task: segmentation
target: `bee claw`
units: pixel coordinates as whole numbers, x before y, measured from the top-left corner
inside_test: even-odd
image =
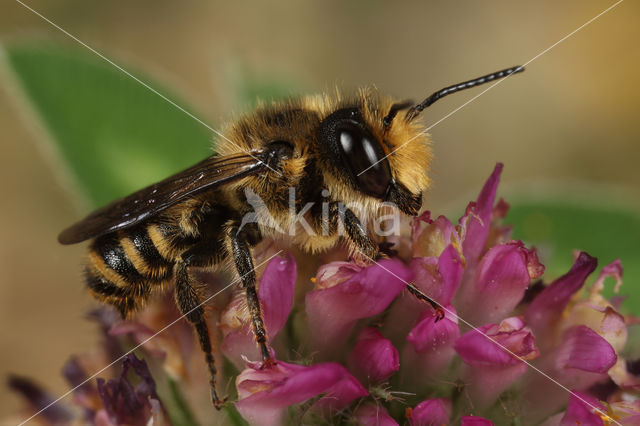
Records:
[[[225,398],[219,399],[214,399],[212,402],[216,410],[221,410],[226,403],[228,399],[228,396],[223,397]]]
[[[271,357],[267,357],[269,358],[264,359],[260,367],[260,370],[267,369],[269,369],[278,364],[277,363],[272,357]]]

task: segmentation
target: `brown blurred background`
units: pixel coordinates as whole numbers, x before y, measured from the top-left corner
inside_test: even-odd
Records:
[[[271,4],[256,2],[147,1],[31,0],[25,2],[54,22],[121,64],[133,66],[179,93],[206,122],[216,126],[244,106],[235,104],[228,77],[239,62],[254,75],[274,76],[292,83],[292,92],[321,92],[338,84],[347,88],[373,83],[383,92],[416,100],[441,87],[527,61],[614,3],[610,1],[473,2],[451,1],[410,2],[354,1],[297,2],[292,0]],[[619,202],[637,206],[640,193],[640,139],[638,129],[640,57],[640,2],[626,1],[528,66],[526,73],[511,78],[432,129],[435,157],[432,174],[435,185],[427,196],[427,205],[439,213],[448,213],[475,194],[497,160],[506,163],[501,194],[542,183],[553,185],[580,182],[583,188],[599,188],[580,195],[599,203],[597,192],[615,190]],[[82,319],[91,302],[81,283],[80,267],[84,246],[57,246],[56,233],[82,214],[72,193],[57,176],[42,148],[44,135],[16,103],[4,81],[0,80],[0,103],[2,208],[0,212],[0,378],[11,372],[32,376],[59,394],[67,390],[59,371],[69,354],[89,351],[97,338],[93,326]],[[30,38],[75,43],[15,1],[7,0],[0,7],[0,35],[4,41]],[[423,115],[430,125],[480,91],[468,91],[438,102]],[[19,402],[14,395],[0,397],[0,420],[15,412]],[[8,392],[0,385],[0,396]]]

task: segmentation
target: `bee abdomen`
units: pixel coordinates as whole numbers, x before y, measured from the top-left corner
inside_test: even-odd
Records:
[[[121,238],[120,243],[125,253],[137,272],[149,280],[155,282],[162,282],[171,278],[173,269],[173,261],[162,256],[158,250],[149,234],[146,226],[139,226],[129,231]]]
[[[137,296],[135,287],[122,287],[110,281],[103,275],[89,267],[86,268],[86,283],[91,292],[99,300],[111,304],[119,311],[123,318],[126,318],[130,312],[136,311],[144,301],[144,297]]]
[[[125,316],[130,312],[142,306],[150,294],[153,284],[158,285],[171,278],[173,264],[161,256],[155,248],[144,227],[137,227],[132,230],[119,233],[106,235],[95,240],[90,248],[88,262],[86,270],[86,281],[87,285],[96,298],[113,305]]]

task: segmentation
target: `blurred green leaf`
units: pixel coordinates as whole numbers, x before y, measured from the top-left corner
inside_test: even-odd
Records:
[[[230,424],[236,426],[248,426],[249,424],[240,414],[234,404],[228,403],[223,406],[222,410],[227,414]]]
[[[100,205],[161,179],[210,155],[211,132],[205,127],[105,61],[82,50],[50,45],[46,46],[25,44],[5,46],[7,64],[16,76],[26,96],[42,119],[53,137],[59,152],[92,203]],[[184,104],[153,81],[145,77],[139,78],[180,105]]]
[[[197,426],[198,423],[195,417],[183,395],[177,383],[172,379],[168,377],[167,379],[170,392],[170,398],[169,403],[171,408],[169,412],[171,419],[171,424],[174,426]]]
[[[573,263],[572,250],[585,251],[598,258],[600,268],[620,257],[624,269],[623,284],[620,294],[629,296],[623,305],[628,310],[640,313],[640,246],[639,242],[640,232],[640,217],[636,212],[610,208],[605,199],[600,206],[585,206],[560,200],[552,201],[543,201],[527,200],[513,203],[505,221],[514,225],[514,238],[520,239],[537,247],[541,260],[547,268],[545,275],[548,279],[553,279],[567,272]],[[609,297],[612,293],[612,285],[607,285],[607,293]]]

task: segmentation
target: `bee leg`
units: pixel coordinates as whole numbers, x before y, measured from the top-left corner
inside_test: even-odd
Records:
[[[419,300],[425,302],[429,303],[435,311],[435,318],[434,322],[438,322],[445,317],[445,312],[442,306],[437,302],[431,298],[426,295],[419,289],[413,284],[409,283],[406,288],[409,292]]]
[[[175,295],[176,303],[180,311],[193,326],[198,336],[200,346],[205,355],[205,359],[210,373],[210,389],[212,402],[216,409],[220,409],[227,398],[219,398],[216,389],[216,376],[217,370],[215,366],[215,359],[212,353],[212,347],[204,309],[196,290],[193,286],[188,270],[189,265],[188,261],[183,260],[176,263],[175,278]]]
[[[263,362],[263,367],[267,367],[275,363],[271,355],[268,343],[268,339],[263,319],[260,305],[256,289],[256,280],[254,267],[246,233],[234,225],[229,228],[228,234],[230,241],[230,250],[232,254],[237,271],[246,294],[247,302],[252,320],[252,324],[254,335],[259,346]]]
[[[339,216],[343,222],[345,229],[349,238],[369,260],[374,260],[378,257],[379,251],[378,246],[369,236],[365,227],[361,223],[353,211],[343,205],[338,207],[336,203],[332,203],[333,209],[338,211]]]
[[[370,260],[375,260],[379,252],[379,247],[368,235],[364,227],[355,215],[349,208],[340,207],[344,210],[340,213],[347,233],[350,238]],[[420,300],[429,303],[435,311],[435,322],[444,318],[445,313],[442,307],[435,301],[426,295],[414,285],[408,282],[406,289],[413,295]]]

